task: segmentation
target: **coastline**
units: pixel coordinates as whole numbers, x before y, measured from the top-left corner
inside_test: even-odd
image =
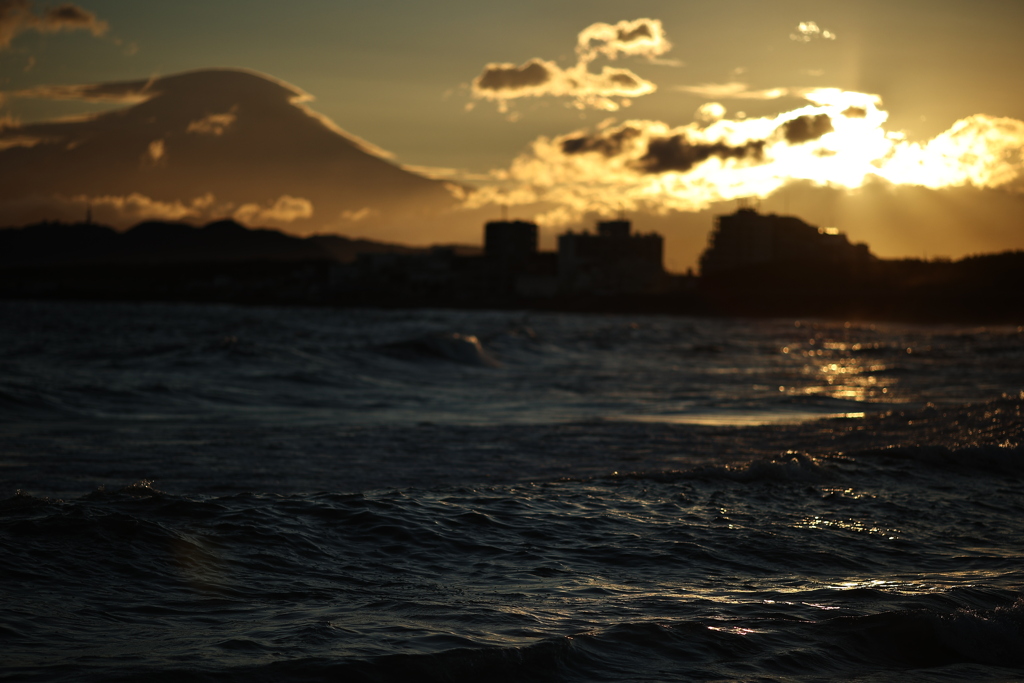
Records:
[[[446,291],[385,288],[344,291],[332,285],[333,262],[240,262],[181,264],[30,266],[0,268],[0,300],[165,302],[267,306],[317,306],[339,308],[510,310],[605,314],[652,314],[723,318],[809,318],[857,322],[883,322],[1024,325],[1024,288],[957,282],[860,287],[786,285],[779,286],[753,281],[710,285],[698,282],[674,292],[647,294],[576,293],[539,297],[452,288]]]

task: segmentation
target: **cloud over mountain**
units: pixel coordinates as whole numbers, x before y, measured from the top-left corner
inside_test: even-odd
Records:
[[[96,218],[120,225],[137,219],[150,208],[154,217],[207,221],[228,216],[255,224],[284,227],[299,233],[352,229],[356,225],[366,234],[413,224],[417,218],[440,214],[457,205],[448,184],[411,173],[389,160],[386,153],[344,131],[305,105],[312,97],[295,87],[254,72],[235,70],[207,70],[123,83],[41,87],[11,96],[121,101],[132,105],[89,117],[19,125],[10,121],[0,128],[0,225],[50,218],[68,218],[67,210],[80,211],[83,201],[97,205]]]
[[[95,36],[102,36],[108,29],[108,23],[98,19],[94,14],[71,3],[67,3],[45,8],[41,14],[34,13],[31,0],[0,0],[0,50],[7,48],[17,35],[32,30],[42,33],[53,33],[63,31],[88,30]]]
[[[146,101],[156,94],[149,91],[150,86],[154,83],[155,79],[124,82],[87,84],[55,85],[44,85],[8,93],[13,97],[32,99],[71,100],[90,102],[98,102],[137,103]]]

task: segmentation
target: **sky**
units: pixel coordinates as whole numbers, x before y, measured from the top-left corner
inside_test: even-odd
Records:
[[[29,196],[99,204],[124,212],[127,197],[135,197],[132,220],[175,205],[178,218],[198,220],[216,210],[295,232],[333,232],[416,243],[480,241],[481,223],[507,204],[511,215],[539,221],[546,247],[564,230],[586,228],[599,218],[625,213],[639,230],[665,235],[668,266],[678,271],[695,264],[717,214],[731,212],[739,200],[759,202],[762,211],[795,214],[814,224],[837,227],[882,257],[954,257],[1024,247],[1024,69],[1024,3],[954,0],[829,2],[525,1],[516,3],[442,2],[235,1],[153,3],[101,0],[49,5],[29,0],[0,0],[0,172],[16,173],[30,147],[40,154],[58,140],[69,151],[95,132],[81,122],[137,105],[156,90],[101,97],[53,87],[151,81],[201,69],[240,69],[269,78],[284,89],[262,94],[266,102],[295,102],[369,153],[450,188],[455,206],[418,222],[351,199],[330,201],[327,191],[292,182],[247,199],[238,187],[199,189],[170,182],[160,198],[150,185],[102,184],[53,186],[28,179],[0,201],[0,224],[28,215],[3,206],[24,206]],[[198,117],[184,122],[195,136],[203,131],[201,121],[222,127],[205,138],[223,144],[241,113],[229,103],[202,108],[199,88],[178,88]],[[175,166],[177,136],[147,140],[132,164]],[[80,153],[75,164],[51,150],[45,161],[56,172],[85,164]],[[67,128],[41,125],[75,116],[75,140]]]

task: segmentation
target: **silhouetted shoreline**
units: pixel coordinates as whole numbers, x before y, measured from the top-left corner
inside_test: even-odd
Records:
[[[724,317],[810,317],[841,320],[1024,324],[1024,252],[1018,251],[968,257],[957,261],[873,260],[868,268],[843,270],[832,263],[797,261],[756,264],[703,276],[666,276],[658,290],[522,293],[494,278],[494,264],[471,246],[425,249],[331,236],[299,238],[271,230],[250,230],[227,220],[204,227],[148,222],[122,234],[94,224],[44,224],[0,230],[0,299],[17,299],[197,302],[254,305],[303,305],[343,307],[513,309],[603,313],[646,313]],[[369,253],[393,259],[391,271],[374,270],[370,275],[352,265]],[[439,263],[447,268],[445,278],[423,278]],[[419,271],[403,270],[411,262]]]

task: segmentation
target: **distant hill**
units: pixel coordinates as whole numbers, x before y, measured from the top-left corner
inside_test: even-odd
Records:
[[[107,226],[92,224],[39,223],[21,228],[0,229],[0,267],[95,265],[195,264],[201,263],[330,261],[342,263],[352,262],[360,253],[414,253],[424,250],[401,245],[330,235],[296,237],[271,229],[249,229],[233,221],[223,220],[197,228],[183,223],[163,222],[144,222],[125,232],[118,232]],[[464,254],[478,251],[471,247],[459,247]]]

